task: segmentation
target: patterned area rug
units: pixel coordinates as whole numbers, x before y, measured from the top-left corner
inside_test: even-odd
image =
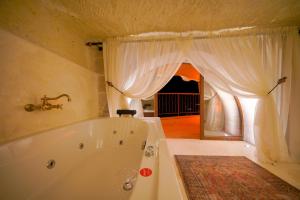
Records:
[[[267,200],[300,200],[300,190],[292,186],[245,157],[235,156],[205,156],[175,155],[175,156],[179,170],[183,179],[187,194],[190,200],[247,200],[251,199],[260,200],[262,199]]]

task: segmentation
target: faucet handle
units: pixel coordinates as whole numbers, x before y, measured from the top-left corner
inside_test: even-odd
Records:
[[[47,96],[45,94],[41,99],[42,101],[46,101],[47,100]]]
[[[37,109],[37,106],[36,106],[32,104],[26,104],[24,107],[24,108],[27,112],[31,112]]]
[[[62,111],[63,107],[63,104],[58,104],[57,107],[57,109],[61,109]]]

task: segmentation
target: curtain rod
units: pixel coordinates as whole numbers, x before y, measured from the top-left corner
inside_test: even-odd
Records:
[[[110,39],[114,39],[119,40],[125,42],[138,42],[163,41],[167,41],[177,39],[199,39],[223,37],[247,36],[252,35],[258,35],[272,33],[278,32],[278,30],[283,29],[291,29],[294,27],[283,27],[279,28],[274,28],[277,30],[267,29],[267,31],[261,30],[258,32],[254,33],[256,29],[250,29],[245,30],[245,29],[233,32],[229,32],[219,33],[213,31],[206,33],[206,35],[197,36],[193,35],[195,36],[190,35],[182,36],[183,33],[174,33],[177,35],[169,36],[165,36],[161,37],[157,36],[140,38],[136,37],[131,38],[127,36],[128,37],[117,37],[107,38]],[[98,47],[98,48],[101,52],[103,48],[103,42],[104,42],[108,39],[105,39],[101,41],[91,42],[86,42],[85,44],[90,47],[94,46]],[[300,27],[296,29],[298,29],[298,33],[300,36]],[[288,30],[283,31],[287,33]]]
[[[152,36],[146,36],[142,37],[136,36],[114,37],[108,38],[103,40],[103,43],[104,42],[111,39],[120,41],[125,42],[141,42],[162,41],[167,41],[179,39],[185,40],[196,39],[217,38],[228,37],[245,36],[254,35],[258,35],[271,34],[281,32],[285,33],[290,32],[293,30],[297,29],[298,34],[300,35],[300,27],[290,26],[286,26],[288,27],[265,28],[250,28],[230,29],[226,30],[226,29],[218,31],[213,31],[203,32],[197,33],[201,35],[199,35],[191,33],[184,32],[178,33],[173,33],[174,35]]]

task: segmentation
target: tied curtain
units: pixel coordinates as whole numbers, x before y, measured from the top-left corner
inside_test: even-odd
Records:
[[[253,128],[256,147],[259,159],[266,161],[287,161],[289,160],[286,142],[284,136],[287,121],[287,117],[280,120],[279,115],[284,116],[288,112],[290,91],[292,62],[293,61],[291,52],[297,36],[297,30],[285,32],[235,37],[217,38],[211,38],[193,41],[189,50],[188,55],[193,65],[200,69],[202,74],[210,84],[219,89],[236,96],[250,97],[258,99],[255,115]],[[269,96],[268,92],[282,76],[290,77],[288,82],[284,84],[281,92],[277,90]]]
[[[106,87],[110,116],[116,116],[116,109],[127,109],[129,108],[137,110],[137,115],[142,118],[143,114],[143,110],[140,100],[151,97],[167,84],[168,82],[173,76],[181,65],[184,56],[180,50],[180,44],[176,41],[152,42],[122,42],[115,40],[109,40],[104,43],[104,56],[105,80],[110,82],[123,93],[118,92],[115,88],[107,86]]]
[[[229,93],[233,95],[258,99],[255,115],[254,130],[255,142],[259,159],[265,161],[288,161],[287,146],[284,137],[287,121],[289,103],[291,78],[279,89],[267,96],[268,91],[276,84],[277,80],[283,76],[291,77],[291,71],[293,63],[293,51],[298,29],[292,29],[271,32],[266,34],[258,34],[239,36],[193,39],[135,41],[107,40],[104,44],[104,60],[106,81],[112,82],[122,93],[118,92],[115,88],[107,86],[107,93],[110,115],[115,117],[116,109],[125,108],[134,108],[138,110],[139,116],[142,116],[140,100],[151,96],[161,89],[174,75],[182,62],[187,60],[199,70],[209,84],[218,89]]]

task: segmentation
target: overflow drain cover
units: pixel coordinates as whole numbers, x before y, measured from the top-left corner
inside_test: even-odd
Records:
[[[140,169],[140,175],[144,177],[147,177],[152,175],[152,170],[149,168],[144,168]]]

